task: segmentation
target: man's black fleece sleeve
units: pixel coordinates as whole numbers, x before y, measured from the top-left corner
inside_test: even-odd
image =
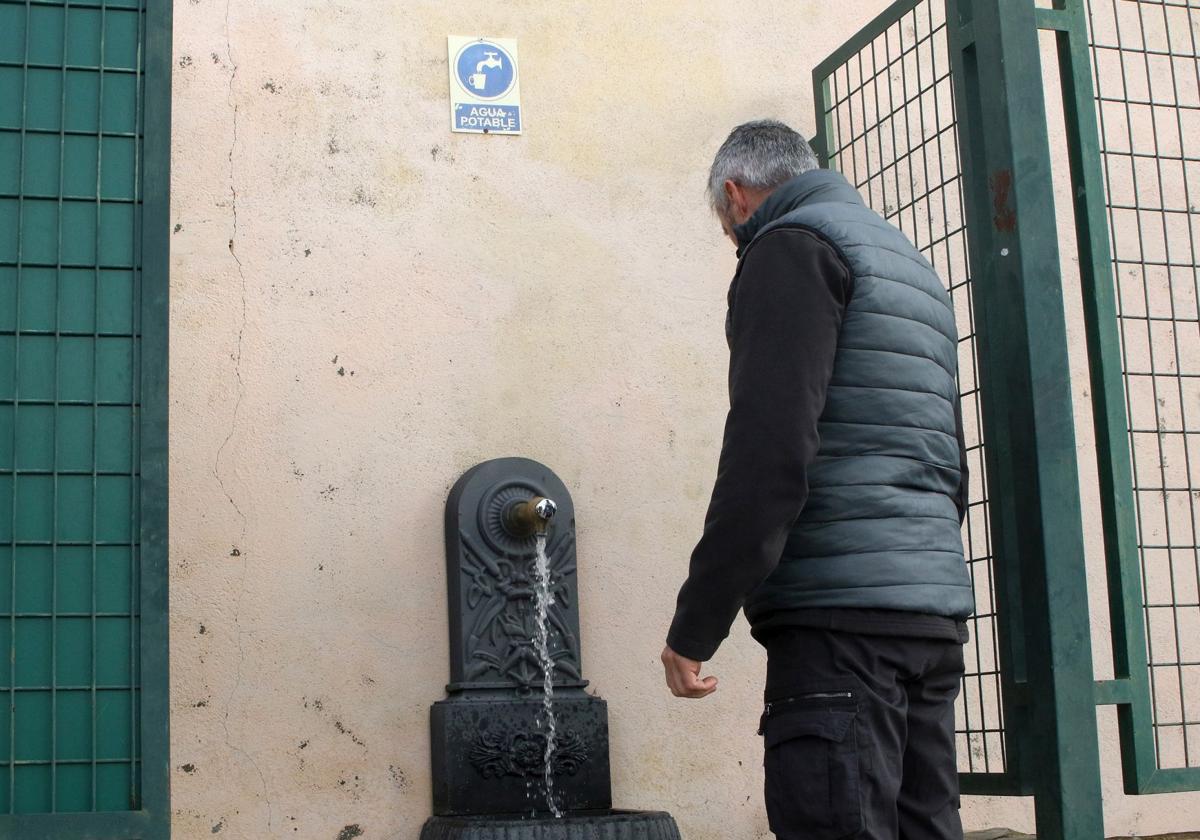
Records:
[[[758,238],[745,253],[730,294],[730,401],[717,477],[702,537],[692,554],[689,575],[679,594],[676,613],[668,635],[668,645],[680,655],[697,660],[710,659],[726,636],[747,595],[777,567],[789,530],[804,506],[808,493],[807,471],[819,447],[817,421],[823,410],[834,363],[839,331],[853,281],[847,267],[833,247],[813,232],[798,228],[778,228]]]

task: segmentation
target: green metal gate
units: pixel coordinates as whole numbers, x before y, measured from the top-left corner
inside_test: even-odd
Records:
[[[1187,0],[899,0],[814,71],[818,151],[856,184],[870,204],[908,233],[949,285],[961,328],[960,380],[973,477],[965,539],[979,607],[958,714],[959,750],[964,792],[1035,796],[1039,837],[1103,838],[1095,705],[1116,705],[1126,792],[1149,793],[1200,788],[1200,336],[1197,293],[1200,192],[1200,1]],[[1073,217],[1086,332],[1115,678],[1095,680],[1063,293],[1041,39],[1048,31],[1054,39],[1073,206]]]
[[[970,503],[963,533],[977,602],[977,614],[970,620],[972,641],[965,650],[968,669],[957,711],[958,748],[965,789],[974,789],[984,782],[990,791],[1011,782],[1001,694],[1000,637],[997,631],[996,583],[989,512],[988,473],[984,446],[979,341],[975,321],[954,96],[951,77],[944,4],[935,0],[899,3],[868,25],[814,71],[814,100],[818,105],[818,130],[815,145],[824,162],[843,171],[871,206],[907,233],[948,285],[960,330],[959,365],[961,399],[971,478]]]
[[[169,835],[166,592],[167,253],[170,44],[170,3],[157,0],[0,0],[0,651],[0,838],[165,838]]]

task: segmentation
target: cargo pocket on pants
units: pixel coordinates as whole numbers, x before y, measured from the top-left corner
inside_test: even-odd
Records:
[[[764,739],[765,798],[770,829],[780,838],[804,837],[808,840],[830,840],[854,836],[864,828],[860,797],[860,759],[854,727],[857,709],[854,705],[809,705],[798,701],[793,707],[765,718],[763,727]]]

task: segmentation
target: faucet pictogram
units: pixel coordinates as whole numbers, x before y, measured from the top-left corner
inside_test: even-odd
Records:
[[[484,68],[492,68],[499,69],[503,67],[502,59],[499,57],[497,52],[491,52],[489,51],[485,53],[485,58],[476,64],[476,73],[481,73]]]

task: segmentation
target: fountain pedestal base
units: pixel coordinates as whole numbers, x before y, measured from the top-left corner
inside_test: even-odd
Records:
[[[433,817],[425,822],[419,840],[680,840],[680,833],[672,817],[664,812],[608,811],[594,814],[569,814],[561,819],[547,818],[520,819],[513,817],[482,816],[472,817]]]
[[[432,704],[431,725],[435,816],[457,816],[535,811],[549,813],[545,792],[545,753],[547,729],[540,692],[526,698],[496,697],[491,698],[455,697]],[[607,707],[604,700],[586,694],[582,689],[568,689],[556,695],[553,705],[557,728],[552,763],[554,801],[563,812],[602,811],[611,808]]]

